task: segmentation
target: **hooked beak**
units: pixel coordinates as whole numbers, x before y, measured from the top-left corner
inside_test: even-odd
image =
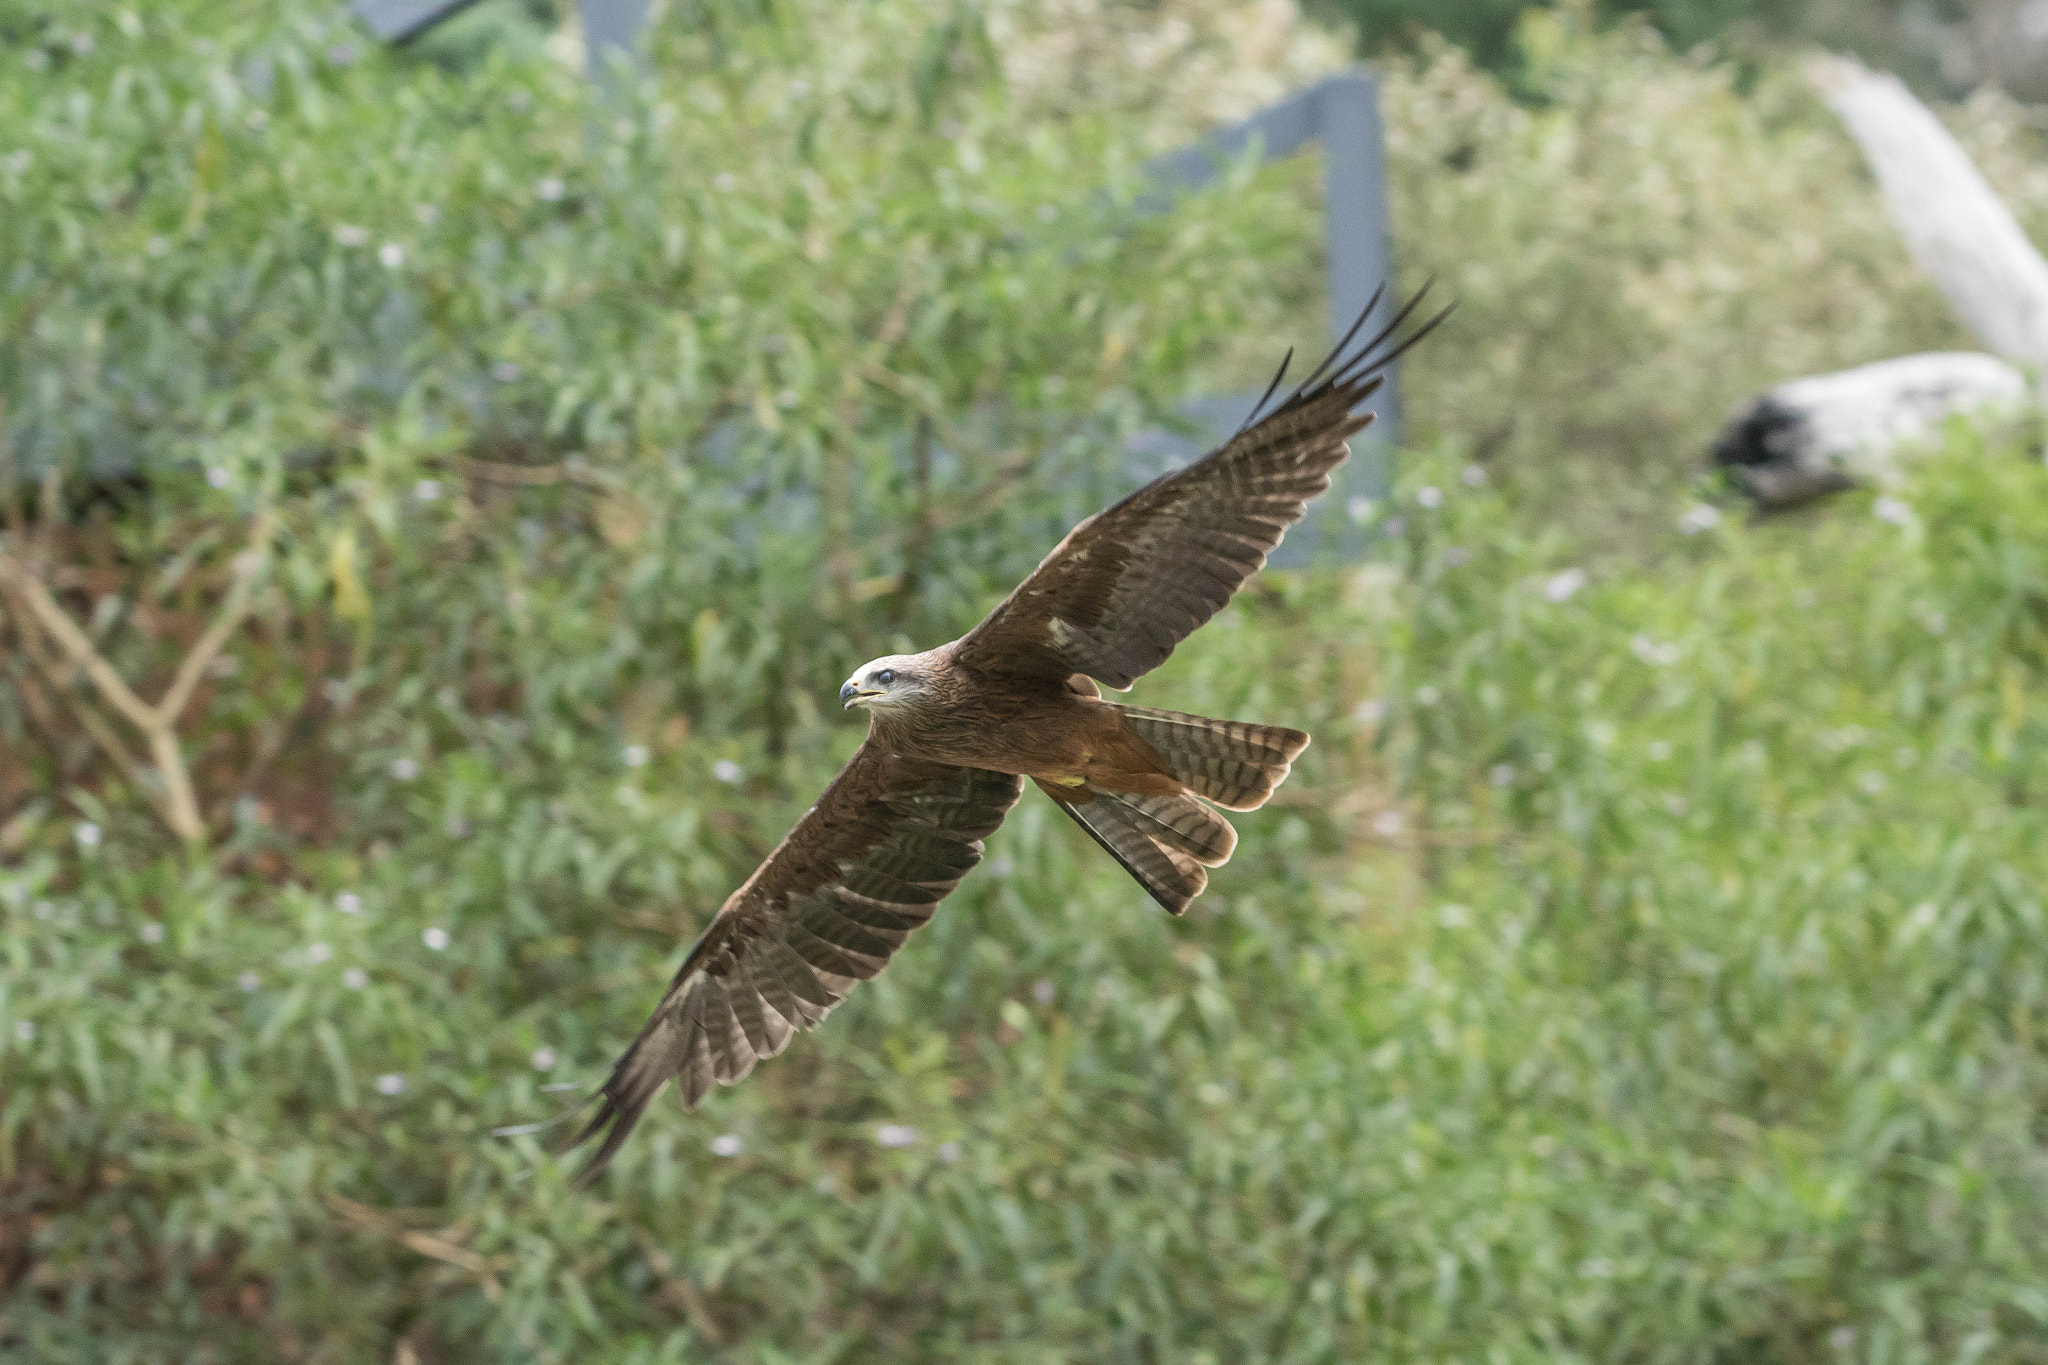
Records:
[[[862,690],[855,681],[850,680],[841,687],[839,694],[843,709],[850,709],[858,702],[865,698],[882,695],[879,689]]]

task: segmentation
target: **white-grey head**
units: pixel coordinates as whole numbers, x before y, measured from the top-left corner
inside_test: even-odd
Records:
[[[923,655],[892,655],[878,658],[862,666],[843,684],[839,694],[844,709],[862,707],[880,710],[888,710],[913,705],[928,694],[929,661]]]

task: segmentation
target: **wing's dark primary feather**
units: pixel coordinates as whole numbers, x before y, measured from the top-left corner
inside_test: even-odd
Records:
[[[695,1106],[714,1084],[736,1081],[826,1015],[860,979],[871,978],[982,856],[982,840],[999,825],[1021,792],[1021,777],[900,757],[870,739],[775,851],[721,909],[681,967],[665,996],[601,1089],[601,1106],[572,1146],[602,1134],[600,1145],[578,1182],[585,1186],[604,1170],[655,1095],[671,1078],[678,1079],[684,1104]]]
[[[1259,415],[1279,385],[1278,377],[1236,436],[1200,460],[1158,480],[1075,527],[1024,582],[959,643],[956,661],[983,673],[1052,677],[1081,673],[1121,690],[1165,660],[1181,640],[1213,616],[1256,571],[1349,453],[1345,439],[1372,421],[1352,411],[1383,384],[1386,367],[1442,321],[1448,308],[1403,337],[1398,334],[1428,293],[1426,288],[1355,352],[1348,348],[1381,296],[1377,293],[1341,344],[1269,414]]]

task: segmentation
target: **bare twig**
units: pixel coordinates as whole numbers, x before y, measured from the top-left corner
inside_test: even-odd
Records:
[[[527,465],[485,460],[464,456],[454,460],[456,470],[468,477],[482,481],[529,487],[554,486],[565,482],[603,491],[615,491],[613,483],[595,470],[575,462],[567,461],[543,465]]]
[[[495,1304],[502,1299],[502,1288],[497,1278],[493,1260],[448,1239],[456,1232],[451,1228],[435,1234],[406,1228],[397,1216],[388,1211],[361,1204],[329,1192],[324,1197],[329,1207],[355,1225],[391,1238],[417,1253],[456,1267],[474,1276],[487,1299]]]
[[[182,659],[169,688],[155,706],[141,700],[28,565],[0,547],[0,592],[4,592],[31,661],[69,700],[82,726],[125,776],[141,790],[171,830],[190,845],[204,845],[206,830],[177,734],[177,724],[204,672],[249,614],[276,523],[267,508],[254,519],[247,549],[237,558],[230,588],[211,622]],[[68,695],[68,679],[52,657],[31,638],[38,629],[92,685],[97,695],[142,734],[162,790],[160,797],[143,779],[142,767],[112,726],[87,700]],[[50,481],[45,481],[45,501],[55,498]]]

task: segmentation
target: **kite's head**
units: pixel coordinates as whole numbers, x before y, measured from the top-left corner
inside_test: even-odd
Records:
[[[843,708],[865,707],[880,710],[891,710],[911,705],[926,695],[930,664],[922,655],[892,655],[876,659],[858,669],[842,687],[839,693]]]

